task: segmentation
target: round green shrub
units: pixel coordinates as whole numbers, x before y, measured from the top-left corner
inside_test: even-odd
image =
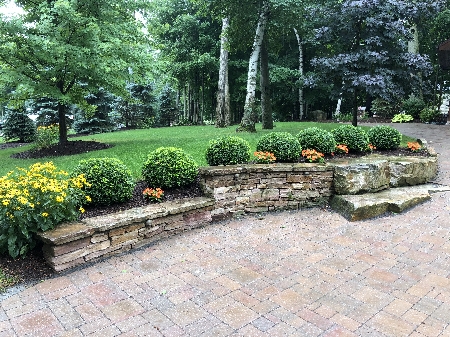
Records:
[[[256,151],[270,152],[274,154],[277,162],[297,162],[301,154],[302,147],[299,142],[294,136],[289,133],[285,132],[271,132],[261,137],[258,141],[256,147]]]
[[[362,128],[351,125],[342,125],[337,128],[332,130],[331,132],[337,144],[345,144],[350,151],[367,151],[369,143],[369,139],[366,132]]]
[[[420,98],[413,95],[412,95],[402,103],[402,107],[404,114],[409,115],[410,115],[414,118],[419,118],[421,110],[422,111],[425,107],[426,109],[426,104],[423,99]]]
[[[369,129],[367,133],[369,138],[370,143],[378,149],[381,150],[394,149],[398,148],[401,142],[402,137],[401,133],[397,130],[389,126],[376,126]]]
[[[315,127],[311,127],[300,131],[297,136],[302,149],[313,149],[324,154],[329,154],[334,152],[336,145],[336,141],[331,133],[323,129]]]
[[[434,122],[439,113],[439,111],[431,107],[426,107],[428,108],[424,108],[420,113],[420,120],[425,123],[429,123]]]
[[[246,163],[250,160],[250,146],[247,141],[239,137],[233,136],[224,136],[210,141],[205,154],[206,160],[209,166],[226,165],[232,165]]]
[[[147,160],[143,166],[142,173],[143,179],[147,182],[150,187],[157,188],[167,188],[185,186],[194,182],[198,174],[198,166],[192,157],[185,153],[182,149],[173,147],[161,147],[148,154]]]
[[[90,196],[92,200],[90,204],[95,205],[109,205],[124,202],[131,199],[134,191],[135,183],[132,177],[131,172],[119,159],[113,158],[90,158],[85,160],[81,160],[73,170],[72,175],[77,176],[83,173],[88,183],[92,186],[85,188],[86,194]]]

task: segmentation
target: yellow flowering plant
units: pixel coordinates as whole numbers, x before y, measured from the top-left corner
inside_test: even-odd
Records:
[[[80,206],[91,199],[84,194],[83,188],[89,185],[82,174],[71,178],[67,172],[58,169],[50,162],[46,163],[38,163],[31,165],[29,169],[19,168],[0,178],[0,201],[1,205],[0,212],[0,253],[7,253],[15,259],[19,255],[23,256],[35,246],[34,234],[40,231],[46,231],[65,221],[75,220],[84,209]]]
[[[47,148],[54,144],[58,143],[59,133],[59,128],[58,124],[51,124],[53,125],[45,126],[41,126],[37,127],[37,128],[34,141],[34,149],[40,149]]]

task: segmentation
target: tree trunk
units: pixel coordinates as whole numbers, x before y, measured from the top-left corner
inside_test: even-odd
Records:
[[[68,142],[67,135],[67,126],[66,121],[65,106],[62,102],[58,102],[58,109],[59,129],[59,142],[60,144],[64,144]]]
[[[226,127],[229,123],[229,117],[228,118],[228,124],[226,115],[230,116],[229,115],[229,103],[227,107],[227,96],[226,98],[228,83],[227,73],[228,71],[228,47],[227,30],[229,26],[229,22],[228,18],[223,18],[222,23],[221,45],[220,54],[219,78],[218,85],[217,101],[216,110],[216,121],[215,126],[219,128]]]
[[[257,68],[259,56],[260,54],[261,44],[263,40],[265,28],[268,20],[269,8],[269,1],[264,0],[262,6],[257,26],[251,54],[250,54],[247,82],[247,92],[244,107],[244,114],[239,127],[236,131],[256,132],[255,124],[257,119],[257,115],[255,103],[256,82],[257,74]]]
[[[269,65],[267,45],[267,38],[264,38],[261,47],[260,73],[261,102],[262,120],[262,129],[273,129],[273,124],[271,104],[270,93],[269,94],[270,88],[269,69]]]
[[[299,54],[299,81],[301,81],[304,72],[303,61],[303,52],[302,41],[300,37],[296,28],[294,28],[294,32],[296,36],[298,44]],[[299,87],[298,97],[299,107],[299,119],[302,120],[304,119],[304,98],[303,87],[301,84]]]
[[[356,127],[357,125],[357,121],[358,107],[358,103],[357,99],[358,95],[358,91],[356,87],[355,86],[354,92],[353,109],[353,114],[352,125]]]

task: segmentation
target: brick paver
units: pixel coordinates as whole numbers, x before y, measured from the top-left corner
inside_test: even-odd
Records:
[[[68,272],[20,291],[4,299],[0,306],[0,336],[124,336],[365,336],[388,337],[450,336],[450,193],[437,193],[427,202],[401,214],[352,223],[333,212],[317,208],[234,219],[180,234],[145,248],[114,257],[84,268]],[[419,124],[394,125],[403,133],[426,139],[440,154],[440,172],[435,182],[450,185],[450,151],[447,143],[450,138],[450,127]]]

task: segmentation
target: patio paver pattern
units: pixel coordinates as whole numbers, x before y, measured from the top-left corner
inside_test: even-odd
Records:
[[[292,212],[274,213],[228,220],[163,240],[154,245],[105,260],[94,265],[68,272],[25,289],[3,300],[0,306],[0,336],[103,336],[368,336],[391,337],[450,336],[450,193],[432,194],[432,200],[399,215],[391,215],[359,222],[349,222],[336,213],[316,208]],[[450,151],[447,143],[450,138],[450,127],[419,124],[394,125],[404,133],[424,138],[440,153],[440,170],[437,182],[450,185]]]

